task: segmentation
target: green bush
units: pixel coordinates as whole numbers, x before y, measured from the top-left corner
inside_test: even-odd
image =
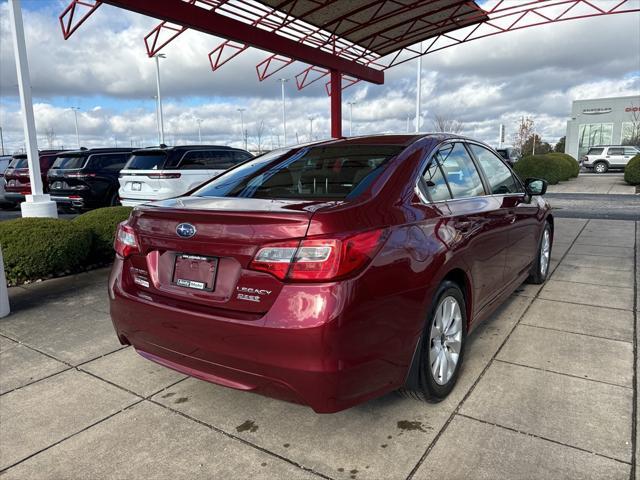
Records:
[[[13,285],[31,280],[70,273],[80,269],[88,255],[91,243],[91,233],[84,228],[67,220],[46,218],[20,218],[0,222],[0,244],[3,256],[7,282]]]
[[[514,169],[523,181],[527,178],[539,178],[544,179],[550,184],[556,184],[560,181],[568,179],[570,177],[568,164],[558,158],[546,154],[542,155],[525,156],[514,164]]]
[[[624,180],[631,185],[640,185],[640,154],[637,154],[629,161],[625,168],[624,173]]]
[[[555,152],[547,154],[554,158],[558,158],[565,162],[569,166],[570,178],[574,178],[578,176],[580,171],[580,166],[576,159],[574,159],[570,154]]]
[[[83,214],[74,219],[73,223],[90,231],[92,236],[91,250],[88,259],[90,263],[107,263],[112,261],[114,257],[113,243],[115,232],[117,225],[128,218],[132,209],[128,207],[117,206],[97,209]]]

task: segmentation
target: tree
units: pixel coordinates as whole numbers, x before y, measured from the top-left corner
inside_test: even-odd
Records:
[[[433,123],[434,131],[436,132],[453,133],[457,134],[462,132],[464,128],[464,125],[461,121],[453,119],[444,115],[438,114],[434,115]]]
[[[521,151],[523,156],[532,155],[535,151],[535,155],[548,153],[552,151],[552,148],[550,144],[542,139],[538,134],[531,134],[525,142]],[[535,149],[533,148],[534,144],[535,140]]]
[[[522,156],[531,154],[532,148],[532,141],[528,151],[527,151],[525,147],[527,142],[531,138],[533,134],[534,124],[533,120],[527,117],[521,117],[520,121],[513,136],[513,143],[516,148],[520,151]]]
[[[555,145],[553,150],[555,151],[553,152],[563,153],[565,152],[566,138],[566,136],[562,136]]]
[[[258,124],[254,138],[258,154],[262,153],[263,147],[263,143],[265,132],[265,127],[264,122],[262,119]]]

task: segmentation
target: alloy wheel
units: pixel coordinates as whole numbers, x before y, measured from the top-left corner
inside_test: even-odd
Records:
[[[462,339],[462,316],[459,303],[453,296],[446,296],[436,308],[431,328],[430,339],[429,362],[433,378],[438,385],[446,385],[451,379],[455,373],[461,351]]]
[[[595,171],[598,173],[604,173],[606,170],[605,165],[602,163],[598,163],[595,167]]]
[[[546,274],[549,266],[550,258],[551,241],[550,240],[550,233],[548,229],[545,229],[544,231],[540,249],[540,273],[543,278]]]

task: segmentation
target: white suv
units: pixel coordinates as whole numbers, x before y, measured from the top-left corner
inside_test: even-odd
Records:
[[[120,185],[119,192],[120,202],[125,206],[133,206],[158,200],[162,200],[182,195],[203,183],[219,175],[229,168],[251,158],[251,154],[243,150],[221,146],[194,145],[196,146],[154,147],[133,151],[129,160],[125,166],[120,172],[119,181]]]
[[[580,164],[586,168],[594,170],[597,173],[604,173],[611,169],[624,169],[628,162],[636,155],[640,153],[640,149],[633,146],[595,146],[590,148],[588,152],[580,160]]]

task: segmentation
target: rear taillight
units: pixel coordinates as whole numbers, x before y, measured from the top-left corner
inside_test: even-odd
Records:
[[[119,224],[116,233],[114,241],[114,248],[116,252],[120,257],[125,258],[135,253],[139,253],[139,246],[136,235],[132,227],[128,225],[127,226],[126,221]]]
[[[584,162],[588,161],[588,157],[586,156],[582,156],[581,159],[582,162]]]
[[[181,173],[154,173],[146,175],[148,178],[157,179],[176,179],[181,177]]]
[[[366,266],[377,252],[383,242],[385,230],[381,229],[361,233],[345,237],[333,238],[318,237],[305,239],[299,242],[294,241],[277,243],[264,246],[258,251],[250,265],[249,269],[268,272],[282,280],[287,279],[297,281],[324,281],[343,278],[356,273]]]

